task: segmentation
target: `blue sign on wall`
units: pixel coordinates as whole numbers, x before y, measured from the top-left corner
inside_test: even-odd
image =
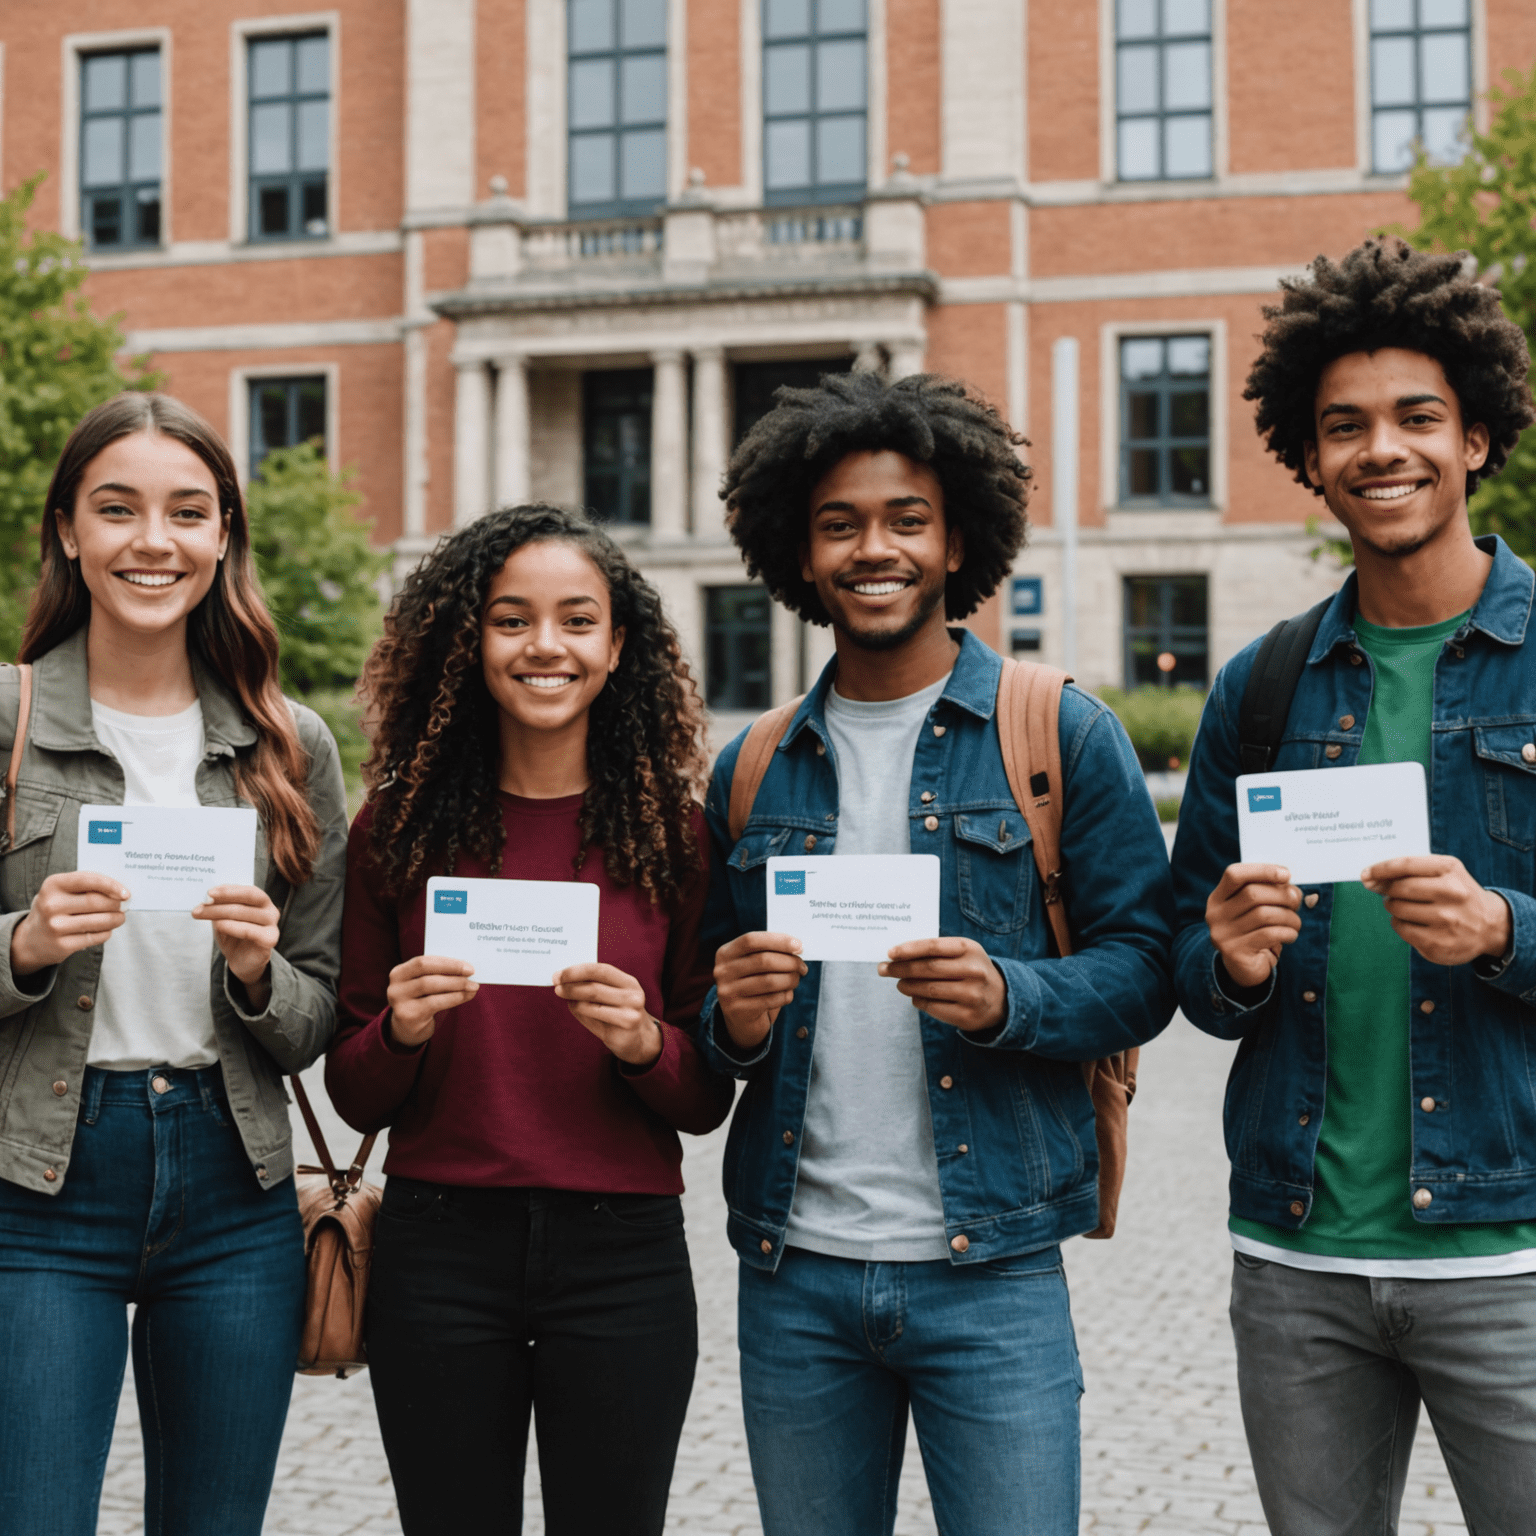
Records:
[[[1041,577],[1028,576],[1012,578],[1012,602],[1011,611],[1013,615],[1037,615],[1043,613],[1043,581]]]

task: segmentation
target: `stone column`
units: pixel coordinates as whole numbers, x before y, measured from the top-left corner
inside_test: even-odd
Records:
[[[888,378],[895,380],[923,371],[925,347],[921,341],[902,340],[886,344],[889,360]]]
[[[527,503],[530,493],[530,424],[527,370],[528,358],[512,353],[497,359],[498,372],[495,405],[495,504],[501,508]]]
[[[489,468],[490,399],[489,375],[482,359],[456,359],[454,519],[455,528],[464,526],[487,511],[490,503]]]
[[[667,350],[653,353],[654,376],[652,409],[651,496],[651,528],[654,536],[665,539],[683,538],[686,531],[687,462],[687,430],[683,352]]]
[[[692,413],[693,452],[693,513],[692,526],[695,536],[708,536],[721,530],[723,507],[718,494],[729,451],[729,442],[725,404],[725,354],[721,347],[706,347],[693,350],[693,390]]]

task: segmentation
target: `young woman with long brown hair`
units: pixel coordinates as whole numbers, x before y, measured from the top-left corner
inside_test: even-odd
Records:
[[[491,514],[443,542],[404,585],[363,679],[376,727],[364,775],[371,795],[350,832],[339,1033],[326,1063],[334,1105],[359,1130],[391,1129],[366,1322],[370,1373],[406,1536],[518,1529],[530,1412],[536,1414],[545,1517],[551,1536],[659,1534],[696,1360],[696,1312],[682,1218],[679,1131],[706,1133],[725,1119],[734,1085],[708,1073],[689,1033],[710,982],[696,940],[708,882],[701,811],[700,703],[660,599],[604,532],[569,512],[535,505]],[[464,962],[423,954],[427,879],[444,875],[592,883],[600,890],[598,962],[560,969],[552,986],[478,986]]]
[[[146,1458],[146,1529],[154,1536],[258,1536],[291,1390],[302,1316],[305,1266],[282,1073],[300,1071],[324,1050],[334,1026],[346,807],[335,743],[319,718],[280,693],[277,634],[257,586],[242,495],[228,449],[207,422],[164,394],[123,394],[88,413],[63,448],[42,513],[42,566],[19,656],[32,667],[29,722],[17,741],[23,676],[0,670],[0,760],[18,753],[13,835],[0,844],[0,1530],[36,1536],[91,1536],[128,1353],[128,1312]],[[77,868],[78,811],[86,804],[255,807],[255,884],[217,885],[188,913],[131,909],[132,892],[111,876]]]

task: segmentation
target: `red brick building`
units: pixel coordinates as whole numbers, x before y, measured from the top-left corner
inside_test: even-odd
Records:
[[[335,463],[354,465],[379,537],[411,560],[441,531],[507,499],[540,496],[599,509],[663,589],[724,714],[792,693],[827,648],[745,584],[714,495],[726,453],[778,384],[838,366],[944,370],[974,382],[1033,440],[1035,533],[1012,585],[974,623],[994,644],[1064,660],[1089,684],[1157,678],[1156,655],[1175,656],[1174,678],[1199,682],[1246,640],[1335,580],[1303,526],[1320,505],[1263,457],[1240,393],[1266,295],[1319,251],[1338,255],[1378,226],[1412,218],[1403,172],[1415,136],[1444,156],[1487,83],[1536,59],[1536,6],[1524,0],[1098,0],[1052,7],[1015,0],[345,0],[311,11],[285,0],[12,0],[0,9],[0,185],[46,171],[35,219],[86,239],[97,310],[123,312],[129,337],[253,464],[267,447],[321,434]]]

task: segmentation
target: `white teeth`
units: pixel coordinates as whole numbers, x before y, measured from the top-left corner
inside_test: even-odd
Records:
[[[134,572],[120,573],[129,583],[146,587],[164,587],[174,584],[178,579],[179,573],[149,574]]]
[[[860,595],[873,596],[889,595],[904,589],[907,583],[898,580],[855,584],[851,588]]]
[[[1363,498],[1383,501],[1403,498],[1418,489],[1418,483],[1381,487],[1371,487],[1358,490],[1356,494]]]
[[[522,683],[536,688],[549,690],[561,687],[574,679],[574,675],[521,675],[517,680]]]

